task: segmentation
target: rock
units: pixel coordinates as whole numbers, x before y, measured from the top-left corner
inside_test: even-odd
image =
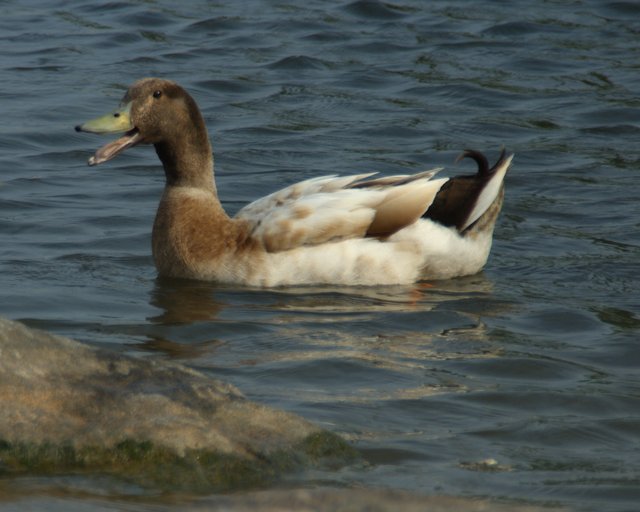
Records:
[[[337,436],[321,429],[294,415],[248,401],[235,387],[178,364],[130,357],[29,328],[19,323],[0,318],[0,474],[50,474],[94,471],[124,477],[140,484],[187,490],[227,490],[267,483],[283,471],[324,460],[341,464],[355,457],[355,451]]]
[[[4,493],[0,479],[0,500],[3,512],[21,512],[25,510],[45,510],[49,512],[72,512],[76,511],[111,512],[115,510],[127,510],[163,512],[208,512],[212,511],[243,512],[429,512],[569,512],[565,507],[541,506],[512,502],[503,499],[498,502],[480,498],[466,498],[443,496],[425,496],[404,491],[362,488],[354,489],[340,489],[328,488],[256,491],[226,495],[217,495],[188,499],[183,498],[176,504],[174,499],[159,500],[155,499],[149,504],[137,499],[134,506],[131,500],[105,499],[99,496],[93,498],[83,492],[81,500],[71,492],[64,493],[42,489],[34,494],[33,490],[25,495],[24,490],[13,488]]]
[[[562,509],[504,502],[500,503],[478,498],[464,498],[445,496],[425,496],[404,491],[379,489],[343,489],[321,488],[317,489],[278,490],[253,492],[238,496],[218,496],[206,499],[197,506],[195,504],[187,509],[191,512],[203,512],[209,510],[224,510],[228,512],[285,512],[289,511],[320,512],[491,512],[558,512]]]

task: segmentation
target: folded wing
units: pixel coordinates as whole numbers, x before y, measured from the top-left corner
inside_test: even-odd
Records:
[[[251,236],[262,243],[269,252],[286,251],[297,247],[315,245],[349,239],[369,237],[386,237],[415,222],[424,214],[447,179],[431,180],[437,170],[410,176],[403,175],[367,180],[372,174],[364,174],[344,177],[326,176],[297,183],[247,205],[237,213],[236,218],[250,222]]]

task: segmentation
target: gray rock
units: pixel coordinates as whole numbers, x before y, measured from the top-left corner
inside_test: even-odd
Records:
[[[0,474],[47,474],[100,471],[134,480],[138,483],[193,490],[229,489],[266,483],[281,472],[322,459],[342,462],[354,458],[354,451],[341,439],[294,415],[248,401],[235,387],[179,365],[166,362],[135,358],[86,345],[76,341],[29,328],[19,323],[0,318]]]
[[[224,510],[228,512],[284,512],[288,511],[309,512],[483,512],[559,512],[564,509],[504,502],[500,503],[478,498],[464,498],[444,496],[427,496],[396,490],[374,489],[341,489],[321,488],[319,489],[308,489],[265,491],[248,493],[241,496],[219,496],[206,499],[201,503],[185,509],[191,512],[203,512],[207,510]]]
[[[112,512],[116,510],[126,510],[132,512],[175,512],[208,512],[213,511],[236,512],[433,512],[569,512],[565,507],[541,506],[505,501],[497,502],[479,498],[466,498],[442,496],[426,496],[402,491],[378,489],[338,489],[328,488],[260,491],[227,495],[218,495],[192,499],[183,499],[176,503],[174,499],[155,500],[151,503],[139,500],[108,500],[82,495],[82,499],[57,492],[25,496],[12,491],[3,495],[0,481],[0,506],[4,512],[21,512],[25,510],[45,510],[49,512],[79,512],[89,510],[93,512]]]

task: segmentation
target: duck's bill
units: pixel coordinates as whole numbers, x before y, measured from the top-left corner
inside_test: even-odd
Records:
[[[99,148],[93,156],[87,161],[90,166],[97,165],[110,160],[123,151],[141,142],[141,138],[139,132],[132,123],[130,114],[131,104],[128,104],[123,108],[113,113],[102,116],[75,127],[76,131],[103,134],[120,133],[125,132],[123,136]]]

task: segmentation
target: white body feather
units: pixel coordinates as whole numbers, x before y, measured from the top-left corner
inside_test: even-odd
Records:
[[[199,272],[214,280],[264,287],[306,284],[373,285],[408,284],[421,279],[443,279],[479,272],[487,261],[492,242],[492,230],[462,237],[457,231],[421,217],[387,238],[364,237],[364,232],[376,213],[375,209],[394,187],[342,188],[370,175],[360,175],[339,178],[329,176],[303,181],[255,201],[239,211],[235,218],[247,221],[252,225],[252,236],[265,241],[268,249],[272,239],[277,239],[281,245],[274,250],[267,250],[260,258],[231,256],[224,262],[218,261],[215,267],[201,268]],[[423,195],[426,187],[430,198],[424,205],[425,212],[438,191],[447,179],[430,180],[434,172],[403,186],[410,187]]]
[[[492,238],[490,233],[471,239],[462,237],[452,230],[431,221],[422,219],[383,241],[371,238],[346,240],[314,247],[302,247],[282,253],[270,253],[265,264],[267,271],[259,277],[251,279],[248,284],[256,286],[276,286],[300,284],[384,285],[413,283],[421,279],[443,279],[476,273],[485,265],[490,251]]]
[[[263,287],[315,284],[358,285],[380,285],[409,284],[422,279],[443,279],[477,273],[485,265],[492,243],[492,232],[483,232],[472,238],[460,236],[456,231],[431,221],[422,219],[385,240],[370,238],[349,239],[313,246],[303,246],[280,252],[266,252],[258,258],[249,253],[245,255],[228,255],[212,264],[204,262],[196,269],[199,277],[215,281]]]

